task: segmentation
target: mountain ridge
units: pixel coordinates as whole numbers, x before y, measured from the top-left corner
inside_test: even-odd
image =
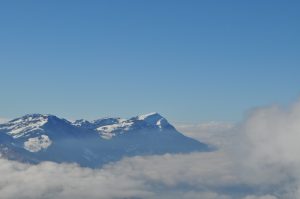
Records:
[[[98,167],[108,162],[115,161],[127,156],[163,154],[168,153],[187,153],[197,151],[210,151],[209,146],[193,139],[185,136],[179,132],[162,116],[158,113],[154,112],[147,114],[137,116],[127,119],[108,117],[90,121],[82,119],[71,122],[65,119],[49,114],[28,114],[0,125],[0,153],[5,157],[9,159],[15,159],[23,162],[38,163],[43,161],[66,162],[77,163],[83,166],[92,167]]]

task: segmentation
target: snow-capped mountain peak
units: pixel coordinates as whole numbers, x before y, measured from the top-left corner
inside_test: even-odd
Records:
[[[91,130],[95,130],[99,133],[102,138],[106,139],[110,139],[114,137],[133,130],[152,129],[156,129],[160,130],[164,129],[174,129],[174,127],[168,123],[168,121],[157,112],[153,112],[146,114],[137,116],[129,119],[115,118],[110,117],[98,119],[90,122],[86,120],[80,119],[82,120],[77,120],[72,124],[78,127],[86,128]]]
[[[140,120],[144,120],[150,117],[162,118],[162,117],[159,113],[155,112],[153,112],[146,114],[137,116],[138,119]]]
[[[46,125],[50,125],[55,126],[59,124],[66,124],[71,125],[71,123],[65,119],[61,119],[53,115],[47,114],[28,114],[26,115],[10,121],[4,124],[0,124],[0,131],[5,132],[14,138],[17,138],[30,136],[31,133],[36,132],[43,132]]]
[[[53,117],[51,115],[33,114],[29,114],[22,117],[12,120],[7,123],[3,124],[0,125],[0,130],[3,131],[8,131],[8,134],[15,138],[17,138],[23,136],[28,133],[36,130],[40,130],[42,126],[46,124],[48,121],[49,117]]]
[[[134,118],[132,119],[134,119],[146,122],[149,125],[156,125],[161,127],[162,129],[163,125],[169,124],[165,118],[160,115],[160,114],[156,112],[151,112],[153,113],[150,113],[138,116]]]

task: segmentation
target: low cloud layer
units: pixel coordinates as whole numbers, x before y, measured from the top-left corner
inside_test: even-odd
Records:
[[[0,124],[4,123],[8,121],[9,121],[9,119],[2,117],[0,117]]]
[[[52,198],[65,199],[79,199],[83,198],[90,199],[122,199],[126,198],[135,199],[139,198],[152,199],[164,198],[197,199],[201,198],[206,199],[296,199],[300,198],[300,147],[298,143],[300,139],[300,101],[287,108],[276,106],[264,107],[253,110],[240,124],[234,125],[223,123],[212,123],[197,125],[177,125],[178,129],[193,137],[218,145],[218,150],[214,152],[156,156],[125,158],[118,162],[107,165],[100,169],[89,169],[70,164],[59,164],[47,162],[37,165],[28,165],[6,160],[0,158],[0,192],[1,198],[8,199],[20,198],[29,199],[48,199]]]
[[[80,199],[84,198],[93,199],[100,198],[107,199],[114,198],[118,199],[131,198],[159,199],[160,198],[171,199],[175,198],[190,199],[204,198],[207,199],[222,199],[241,198],[245,197],[256,198],[256,196],[249,196],[249,191],[253,188],[245,186],[241,189],[242,182],[236,174],[234,170],[234,166],[225,153],[220,151],[208,153],[194,153],[186,155],[169,155],[126,158],[117,163],[107,165],[101,169],[94,169],[82,168],[76,165],[68,164],[59,164],[47,162],[37,165],[28,165],[2,159],[0,159],[0,190],[1,198],[8,199],[22,198],[27,199],[49,199],[53,198],[66,199]],[[274,199],[272,198],[260,198],[263,199]]]
[[[115,164],[106,165],[104,168],[96,170],[90,169],[68,164],[59,164],[47,162],[37,165],[28,165],[2,159],[0,161],[0,190],[1,198],[13,199],[16,198],[37,198],[41,199],[60,198],[68,199],[97,198],[180,198],[198,198],[199,194],[207,198],[228,198],[228,196],[214,192],[214,189],[226,186],[234,186],[238,183],[236,178],[231,173],[231,165],[226,159],[223,153],[217,153],[197,153],[186,155],[169,155],[146,157],[137,157],[125,159]]]

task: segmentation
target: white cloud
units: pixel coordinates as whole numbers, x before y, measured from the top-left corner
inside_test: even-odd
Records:
[[[128,178],[127,174],[106,172],[101,170],[96,170],[81,168],[75,165],[59,164],[47,162],[38,165],[32,166],[27,165],[1,159],[0,162],[0,171],[1,175],[0,182],[0,194],[3,199],[25,198],[32,199],[46,199],[51,198],[68,199],[70,198],[75,199],[90,198],[88,199],[99,198],[124,198],[133,196],[144,197],[149,195],[148,191],[144,191],[143,184],[138,180]]]
[[[249,191],[244,191],[247,185],[243,189],[239,190],[241,184],[245,184],[247,181],[242,181],[235,170],[235,166],[227,155],[221,151],[216,152],[170,155],[126,158],[119,162],[107,165],[101,169],[96,169],[82,168],[76,165],[68,164],[58,164],[49,162],[45,162],[38,165],[28,165],[2,159],[0,159],[0,192],[1,198],[6,199],[22,198],[29,199],[82,199],[80,198],[93,199],[99,198],[106,199],[142,198],[145,199],[171,199],[175,198],[186,199],[196,199],[200,198],[209,199],[238,199],[245,195],[245,199],[277,199],[267,196],[262,197],[247,196]]]
[[[0,192],[1,198],[8,199],[20,198],[21,193],[22,198],[39,199],[57,198],[61,199],[104,198],[102,199],[119,198],[178,198],[195,199],[201,197],[208,199],[227,199],[230,197],[225,194],[215,192],[216,188],[227,186],[234,186],[238,184],[237,180],[232,174],[231,164],[227,160],[225,155],[220,152],[215,153],[195,153],[187,155],[170,155],[127,158],[115,164],[106,165],[104,168],[95,170],[68,164],[59,164],[47,162],[37,165],[30,165],[22,164],[11,161],[0,159]]]
[[[241,125],[237,128],[237,132],[235,139],[235,144],[232,148],[232,153],[236,160],[236,170],[239,170],[239,175],[250,184],[255,184],[265,188],[269,187],[278,187],[276,193],[282,198],[291,198],[293,199],[300,198],[299,189],[300,191],[300,158],[299,154],[300,150],[300,102],[298,102],[287,108],[276,106],[265,107],[256,109],[252,111]]]
[[[8,121],[9,121],[9,119],[2,117],[0,117],[0,124],[4,123]]]
[[[253,109],[244,120],[236,126],[232,125],[227,125],[223,123],[217,123],[194,125],[177,125],[178,129],[186,134],[203,141],[207,141],[216,145],[224,149],[225,147],[228,158],[232,160],[233,167],[235,168],[233,174],[242,183],[249,187],[255,188],[254,193],[250,193],[245,199],[271,199],[275,198],[286,199],[296,199],[300,198],[300,158],[299,154],[300,148],[300,101],[288,107],[272,106]]]

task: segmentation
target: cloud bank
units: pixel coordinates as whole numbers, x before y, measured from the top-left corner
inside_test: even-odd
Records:
[[[240,170],[241,177],[246,178],[249,183],[255,184],[265,187],[272,188],[276,187],[276,191],[274,191],[280,198],[295,199],[300,198],[300,147],[299,143],[300,139],[300,102],[297,102],[288,107],[281,107],[276,105],[268,107],[255,109],[249,113],[248,117],[245,120],[238,128],[238,132],[235,140],[236,146],[233,147],[233,154],[238,161],[236,161],[236,168]]]
[[[38,165],[28,165],[2,159],[0,161],[0,192],[1,198],[10,199],[18,198],[33,199],[42,199],[59,198],[63,199],[102,198],[186,198],[198,198],[200,195],[207,199],[229,198],[226,194],[215,192],[215,189],[221,189],[234,186],[238,183],[236,178],[231,173],[231,164],[226,159],[224,154],[219,153],[197,153],[186,155],[170,155],[127,158],[117,163],[107,165],[101,169],[94,169],[82,168],[76,165],[45,162]]]
[[[300,110],[300,101],[287,108],[277,106],[263,107],[252,110],[242,122],[236,125],[221,123],[214,123],[176,127],[180,130],[185,131],[188,135],[217,144],[218,150],[214,152],[170,155],[125,158],[118,162],[109,164],[100,169],[89,169],[70,164],[59,164],[47,162],[36,165],[28,165],[6,160],[0,158],[0,192],[1,198],[6,199],[22,198],[27,199],[48,199],[52,198],[65,199],[92,199],[96,198],[109,199],[136,199],[141,198],[149,199],[168,198],[193,199],[295,199],[300,198]]]

